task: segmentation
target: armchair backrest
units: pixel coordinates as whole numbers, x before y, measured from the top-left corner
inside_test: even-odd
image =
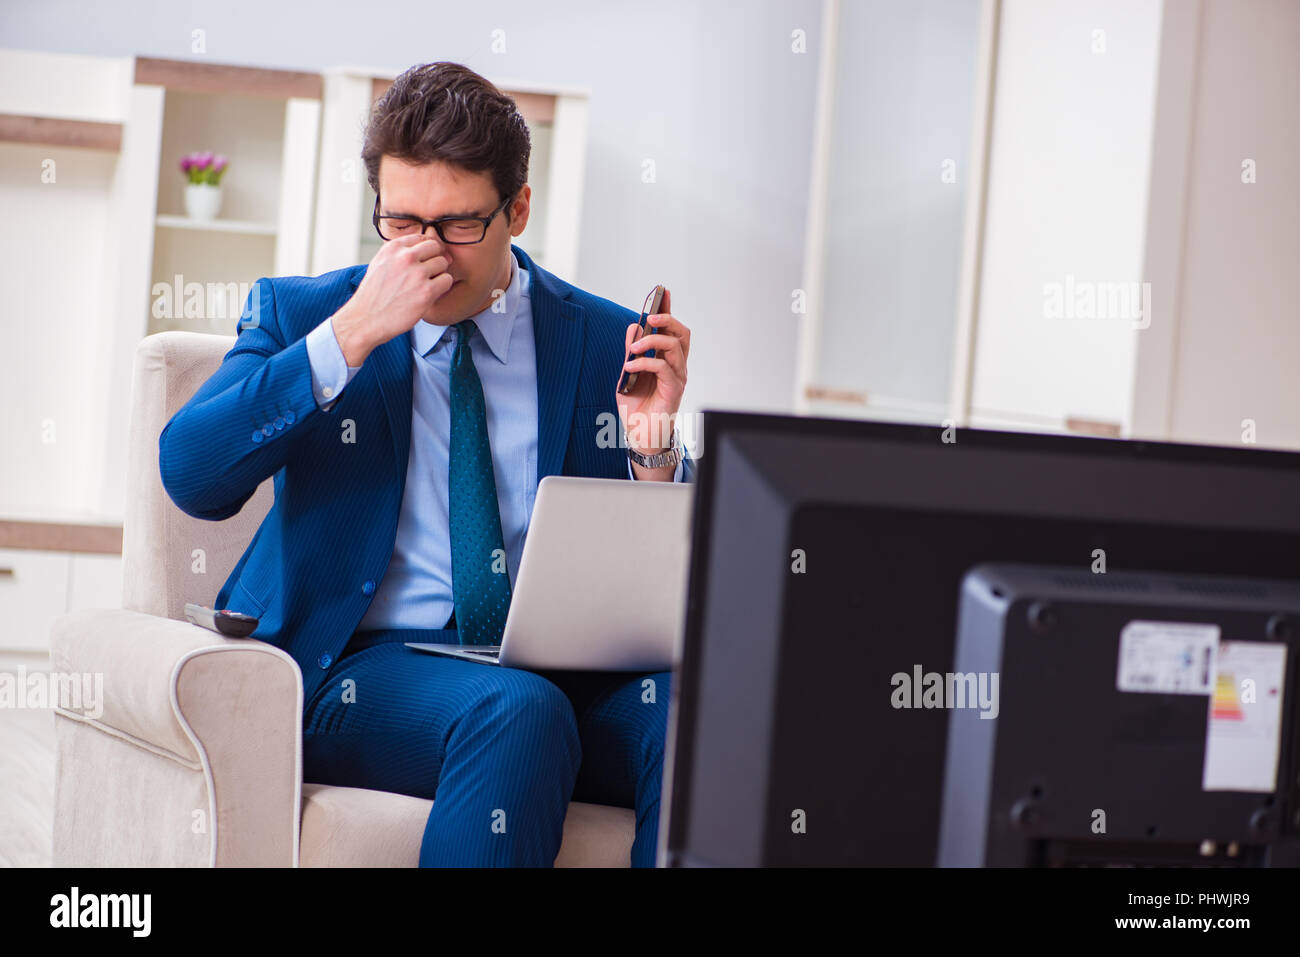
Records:
[[[196,519],[179,510],[163,489],[159,468],[159,436],[169,420],[214,372],[235,342],[235,336],[169,331],[148,336],[139,343],[134,360],[128,459],[127,494],[123,526],[123,608],[184,621],[184,606],[188,601],[209,606],[251,539],[274,500],[273,478],[266,479],[238,514],[218,523]]]

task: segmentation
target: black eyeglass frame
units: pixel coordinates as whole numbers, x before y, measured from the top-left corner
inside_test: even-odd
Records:
[[[383,235],[380,226],[380,219],[395,219],[420,223],[420,235],[424,235],[431,225],[442,242],[452,245],[471,245],[483,242],[492,220],[508,206],[513,197],[509,197],[487,217],[450,216],[432,220],[424,220],[410,215],[394,216],[379,216],[380,196],[377,191],[375,205],[372,215],[372,221],[377,233],[384,242],[391,241]],[[477,221],[483,223],[483,232],[478,240],[468,241],[453,241],[446,238],[442,230],[442,223],[453,221]]]

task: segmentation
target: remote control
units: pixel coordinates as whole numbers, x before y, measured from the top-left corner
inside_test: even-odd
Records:
[[[186,603],[185,614],[189,621],[225,636],[239,638],[247,637],[257,626],[260,619],[228,609],[216,610],[193,603]]]

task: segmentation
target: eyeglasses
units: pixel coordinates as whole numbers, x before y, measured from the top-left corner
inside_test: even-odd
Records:
[[[408,235],[423,234],[431,226],[443,242],[457,245],[481,243],[485,237],[490,222],[511,202],[509,197],[487,217],[445,217],[434,220],[425,220],[409,216],[379,216],[380,200],[377,193],[372,219],[379,236],[385,241]]]

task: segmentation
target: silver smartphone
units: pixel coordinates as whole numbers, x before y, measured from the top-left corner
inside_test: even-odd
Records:
[[[633,337],[633,344],[646,334],[648,317],[657,314],[661,311],[661,306],[665,288],[663,284],[656,284],[647,296],[641,312],[637,330]],[[635,386],[639,373],[635,371],[622,370],[617,387],[618,394],[626,395],[630,393]],[[654,357],[656,351],[652,348],[641,354],[648,357]],[[629,351],[624,362],[630,362],[636,355]]]

